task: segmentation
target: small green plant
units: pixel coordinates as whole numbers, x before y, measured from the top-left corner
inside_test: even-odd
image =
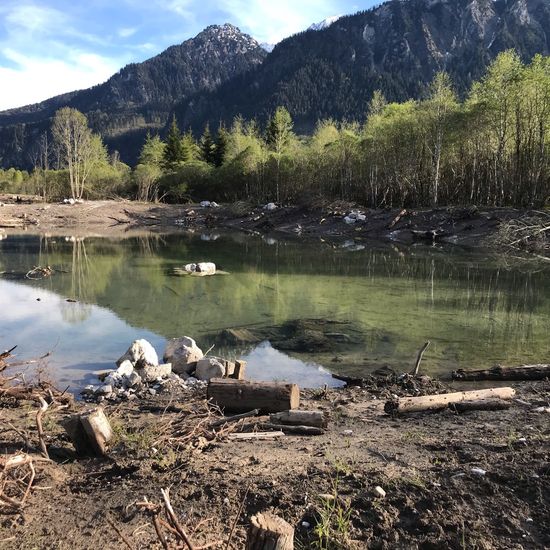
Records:
[[[350,548],[349,543],[349,535],[351,524],[351,519],[352,509],[350,505],[342,501],[339,497],[339,472],[337,471],[336,477],[333,481],[333,498],[321,498],[318,510],[318,519],[314,531],[315,538],[310,547],[319,550],[346,550]]]

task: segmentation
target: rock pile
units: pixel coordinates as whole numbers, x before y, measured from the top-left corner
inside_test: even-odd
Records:
[[[234,363],[218,357],[206,357],[193,338],[184,337],[168,340],[163,358],[164,363],[160,363],[155,349],[148,341],[143,339],[134,341],[123,356],[116,361],[117,369],[99,374],[101,385],[87,385],[82,392],[83,397],[93,401],[114,400],[131,400],[140,397],[148,397],[164,390],[180,389],[189,390],[205,387],[208,381],[213,378],[221,378],[244,374],[244,363]]]

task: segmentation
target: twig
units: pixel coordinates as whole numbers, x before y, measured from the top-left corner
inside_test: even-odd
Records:
[[[411,373],[412,375],[417,376],[419,372],[421,362],[424,354],[428,347],[430,346],[431,342],[427,341],[423,346],[418,353],[414,369]]]
[[[42,417],[47,410],[48,409],[48,405],[42,396],[38,396],[38,399],[41,405],[37,413],[36,417],[36,421],[37,427],[40,446],[42,454],[45,458],[49,459],[49,456],[45,441],[44,433],[42,423]]]
[[[237,513],[233,523],[225,548],[225,550],[229,550],[230,544],[240,516],[244,507],[244,505],[250,489],[250,484],[248,484],[243,498],[241,502]]]
[[[176,529],[180,535],[183,541],[187,546],[189,550],[196,550],[195,546],[192,543],[189,539],[186,533],[180,524],[174,511],[170,501],[169,494],[169,488],[165,489],[161,489],[161,492],[164,502],[168,517],[169,517],[173,525]]]
[[[131,544],[127,538],[113,521],[108,517],[107,516],[107,521],[109,524],[115,531],[119,536],[124,543],[129,549],[130,550],[134,550],[134,548]]]
[[[204,354],[204,358],[205,357],[214,349],[215,345],[214,343]]]
[[[227,424],[235,422],[239,420],[251,417],[258,416],[260,412],[259,409],[255,409],[249,412],[221,419],[210,424],[210,428],[215,428]]]

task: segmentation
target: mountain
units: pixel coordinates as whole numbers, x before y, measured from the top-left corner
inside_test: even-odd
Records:
[[[230,24],[219,26],[210,26],[195,37],[167,50],[147,61],[128,65],[105,83],[86,90],[61,95],[38,104],[6,111],[0,113],[0,166],[29,166],[32,145],[40,134],[48,129],[55,111],[63,106],[73,107],[85,113],[94,130],[101,133],[110,149],[119,151],[123,160],[134,163],[147,131],[154,132],[163,129],[176,102],[202,91],[212,90],[231,78],[249,71],[262,63],[267,53],[255,40]]]
[[[307,30],[314,31],[318,31],[323,30],[329,27],[343,16],[344,15],[337,15],[339,16],[334,16],[327,18],[322,21],[321,22],[312,24]]]
[[[489,63],[502,51],[514,47],[526,62],[536,53],[550,55],[550,0],[391,0],[375,8],[321,23],[309,30],[283,40],[269,54],[252,38],[230,25],[209,27],[194,38],[174,47],[143,63],[128,65],[104,84],[83,91],[62,95],[39,104],[0,113],[0,166],[29,166],[34,145],[40,135],[49,128],[52,116],[59,107],[68,105],[86,113],[93,128],[102,134],[109,148],[118,150],[124,162],[135,163],[146,132],[164,129],[173,112],[184,130],[191,127],[199,134],[208,121],[214,129],[222,120],[229,124],[237,114],[264,122],[278,105],[286,106],[294,118],[296,130],[310,132],[319,118],[362,120],[374,91],[380,88],[388,99],[397,101],[421,97],[437,71],[444,70],[450,74],[459,93],[465,94],[472,82],[483,75]]]
[[[503,50],[515,48],[526,62],[536,53],[550,54],[550,2],[546,0],[392,0],[373,9],[340,18],[325,29],[317,31],[309,30],[284,40],[276,46],[271,54],[252,72],[227,82],[211,93],[201,94],[180,103],[175,110],[182,127],[191,126],[199,131],[206,121],[216,125],[221,119],[228,122],[237,114],[263,122],[278,105],[286,106],[293,116],[297,131],[309,132],[319,118],[360,119],[364,117],[368,102],[376,89],[381,89],[389,100],[403,100],[421,97],[437,71],[444,70],[450,74],[459,93],[463,95],[474,81],[483,75],[489,63]]]

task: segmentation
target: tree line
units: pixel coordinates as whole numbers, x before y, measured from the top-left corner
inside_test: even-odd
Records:
[[[442,72],[436,75],[424,99],[389,104],[381,91],[375,92],[367,108],[364,122],[320,120],[312,136],[298,136],[293,130],[293,119],[284,107],[279,107],[263,129],[256,121],[237,117],[229,129],[221,126],[214,132],[207,126],[198,141],[189,131],[182,134],[175,117],[164,140],[157,136],[147,136],[137,166],[132,170],[108,156],[100,138],[88,131],[84,115],[65,108],[57,113],[53,123],[52,134],[64,180],[75,197],[94,196],[118,192],[146,201],[201,199],[228,201],[244,199],[285,203],[316,197],[357,201],[371,207],[430,206],[456,204],[531,207],[544,205],[550,195],[550,58],[538,55],[527,65],[512,50],[499,55],[489,67],[484,77],[474,83],[466,97],[459,98],[448,75]],[[28,176],[27,182],[49,170],[41,169]],[[78,143],[90,150],[79,152],[73,147]],[[68,122],[78,117],[77,128]]]

